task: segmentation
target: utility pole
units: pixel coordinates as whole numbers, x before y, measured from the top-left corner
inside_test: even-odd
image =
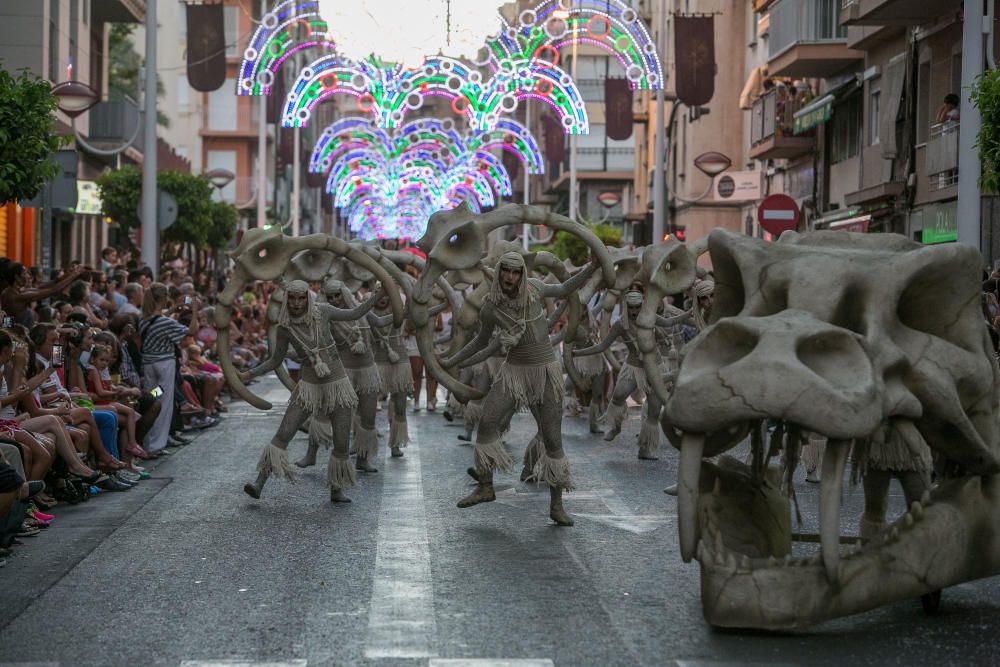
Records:
[[[256,98],[259,104],[259,111],[257,175],[257,220],[256,227],[263,228],[266,224],[266,175],[267,167],[266,160],[267,156],[266,135],[267,120],[266,111],[266,105],[267,97],[260,95]],[[267,12],[267,0],[260,0],[260,17],[262,21]]]
[[[143,128],[144,138],[143,152],[141,242],[141,257],[144,263],[152,269],[154,278],[158,278],[159,268],[159,229],[157,217],[158,208],[157,195],[157,140],[156,136],[157,108],[157,0],[146,0],[145,27],[145,83]]]
[[[656,108],[655,119],[656,123],[654,148],[655,154],[655,165],[653,183],[653,217],[652,244],[662,243],[665,233],[665,216],[667,203],[665,194],[665,150],[666,140],[665,123],[666,119],[665,108],[665,93],[667,65],[665,59],[666,35],[666,0],[661,0],[660,4],[662,9],[657,34],[657,49],[660,54],[664,75],[660,89],[656,91]]]
[[[578,133],[570,134],[570,171],[569,194],[569,218],[575,222],[578,218],[578,202],[579,196],[578,192],[577,169],[577,151]],[[574,83],[577,82],[578,40],[575,34],[572,45],[572,54],[571,77]]]
[[[528,168],[526,165],[523,170],[524,187],[523,199],[525,205],[530,205],[530,177]],[[522,241],[524,250],[529,250],[531,230],[530,224],[524,224],[522,228]],[[525,127],[530,136],[531,129],[530,98],[524,99],[525,111]]]
[[[964,0],[964,13],[961,85],[962,90],[960,109],[961,125],[959,135],[959,171],[957,218],[958,242],[981,248],[981,195],[978,185],[978,179],[981,174],[981,166],[975,144],[982,122],[981,114],[971,101],[968,91],[983,70],[983,0]]]
[[[293,177],[291,203],[291,212],[290,210],[292,236],[300,236],[300,209],[299,200],[300,196],[301,144],[302,127],[295,127],[293,130]],[[299,72],[301,67],[300,56],[297,52],[294,58],[294,71]]]

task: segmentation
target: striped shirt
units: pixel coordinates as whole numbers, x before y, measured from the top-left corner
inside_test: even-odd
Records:
[[[142,339],[141,354],[143,365],[175,358],[175,348],[188,333],[189,328],[170,318],[160,315],[155,315],[143,319],[138,330]]]

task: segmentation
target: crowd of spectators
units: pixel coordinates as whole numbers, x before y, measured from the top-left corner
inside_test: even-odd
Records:
[[[173,449],[188,444],[192,435],[217,425],[226,409],[222,396],[225,386],[216,347],[215,302],[217,286],[232,276],[221,276],[217,283],[208,272],[192,272],[187,260],[177,258],[161,267],[159,281],[127,253],[111,247],[103,249],[99,268],[72,263],[43,280],[37,269],[0,257],[0,541],[0,567],[22,538],[34,537],[51,526],[61,504],[78,504],[100,494],[127,492],[149,477],[150,462],[169,455]],[[268,294],[264,284],[249,285],[232,314],[232,360],[241,371],[253,367],[266,353],[266,325],[262,322]]]

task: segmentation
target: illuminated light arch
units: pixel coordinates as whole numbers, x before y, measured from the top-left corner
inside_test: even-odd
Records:
[[[544,0],[537,5],[520,13],[513,26],[501,17],[502,27],[497,37],[487,42],[488,62],[494,70],[499,69],[503,60],[525,58],[558,62],[558,50],[575,41],[597,45],[612,54],[620,63],[633,89],[660,90],[663,86],[663,67],[654,42],[645,23],[634,9],[622,0]],[[557,10],[568,13],[568,18],[558,18],[554,14]]]
[[[371,117],[349,117],[337,120],[322,132],[313,149],[309,164],[311,172],[328,173],[326,191],[349,224],[352,231],[362,238],[419,238],[423,233],[427,220],[435,211],[467,203],[474,212],[495,206],[500,197],[510,197],[513,191],[510,177],[496,151],[507,150],[518,156],[529,173],[541,173],[543,161],[536,140],[522,124],[504,117],[489,132],[459,131],[454,120],[425,118],[411,121],[396,129],[378,128]]]
[[[335,44],[328,38],[328,23],[319,15],[319,3],[314,0],[285,0],[265,15],[244,50],[237,80],[237,95],[268,95],[280,67],[292,54],[310,47],[335,48]]]
[[[286,127],[306,126],[317,104],[331,96],[345,93],[371,100],[362,110],[370,111],[380,126],[390,128],[400,127],[407,113],[422,106],[425,96],[436,95],[467,102],[460,108],[472,129],[487,131],[495,127],[501,117],[514,111],[521,100],[529,97],[542,100],[553,108],[567,134],[585,134],[590,130],[585,101],[571,76],[556,65],[531,59],[519,58],[503,60],[492,77],[484,81],[481,74],[459,61],[443,57],[428,58],[420,69],[405,70],[398,66],[376,67],[368,62],[353,63],[333,54],[327,54],[314,61],[302,70],[283,106],[282,125]]]

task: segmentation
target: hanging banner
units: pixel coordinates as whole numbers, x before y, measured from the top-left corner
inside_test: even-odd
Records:
[[[565,159],[565,140],[566,136],[563,130],[561,123],[555,118],[548,114],[542,114],[542,120],[544,132],[545,155],[547,160],[552,163],[557,163],[561,164]]]
[[[285,80],[285,71],[279,70],[275,75],[273,84],[270,93],[267,97],[266,102],[266,123],[278,125],[281,121],[287,94],[287,86]]]
[[[674,15],[674,30],[676,82],[676,93],[680,101],[690,107],[705,105],[712,99],[714,92],[714,80],[717,68],[715,60],[714,39],[714,16],[694,16]]]
[[[328,178],[328,173],[321,173],[307,172],[305,180],[306,186],[310,188],[323,188]]]
[[[209,92],[217,90],[223,86],[226,80],[226,51],[223,8],[222,4],[212,5],[186,5],[187,29],[187,77],[191,87],[200,92]]]
[[[606,129],[606,135],[609,139],[620,141],[629,139],[632,135],[634,122],[632,100],[632,90],[629,81],[625,78],[615,78],[609,77],[605,79]]]
[[[507,150],[502,150],[502,163],[512,181],[516,180],[520,174],[521,168],[521,162],[517,155],[512,152]]]

